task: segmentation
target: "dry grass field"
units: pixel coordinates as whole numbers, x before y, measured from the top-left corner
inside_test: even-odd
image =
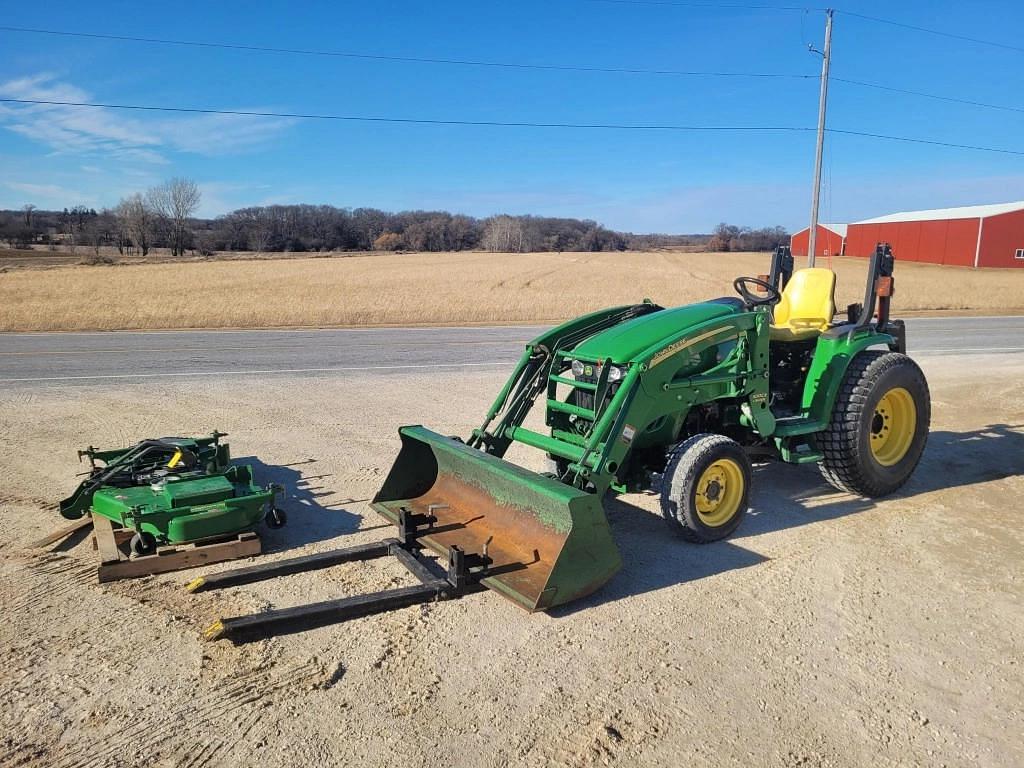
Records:
[[[460,324],[560,320],[589,310],[648,297],[669,306],[733,293],[731,282],[736,275],[756,275],[768,271],[767,253],[689,253],[667,252],[497,254],[477,252],[360,255],[328,258],[303,258],[162,263],[11,270],[0,274],[0,331],[153,329],[401,324]],[[898,311],[959,310],[987,313],[1024,311],[1024,270],[975,270],[905,263],[897,265],[895,305]],[[863,296],[866,260],[834,259],[838,279],[837,306],[843,307]]]

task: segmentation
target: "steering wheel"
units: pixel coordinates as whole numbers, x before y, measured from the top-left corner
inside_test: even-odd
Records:
[[[779,291],[769,283],[758,278],[750,277],[738,277],[733,282],[733,286],[736,291],[750,308],[774,304],[781,300],[781,295]],[[764,289],[765,295],[757,295],[751,292],[746,283],[750,283]]]

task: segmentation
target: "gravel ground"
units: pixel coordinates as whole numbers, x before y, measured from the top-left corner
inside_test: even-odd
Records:
[[[194,570],[101,586],[95,583],[96,556],[87,541],[44,553],[28,545],[63,522],[50,506],[74,486],[75,448],[126,444],[147,436],[227,430],[235,456],[259,455],[266,477],[288,485],[289,526],[265,535],[266,559],[374,540],[387,532],[367,505],[397,451],[397,425],[423,422],[445,433],[466,433],[500,384],[501,373],[364,375],[37,388],[0,391],[0,764],[36,766],[581,766],[1018,766],[1024,764],[1022,644],[1022,503],[1024,476],[1024,357],[924,358],[933,393],[933,430],[923,464],[903,493],[875,504],[831,490],[812,467],[764,466],[757,469],[752,513],[732,540],[700,548],[670,536],[651,496],[631,495],[610,503],[610,519],[627,565],[599,594],[552,615],[528,615],[490,592],[240,646],[202,641],[199,632],[215,618],[409,583],[400,566],[378,561],[193,596],[182,590]]]

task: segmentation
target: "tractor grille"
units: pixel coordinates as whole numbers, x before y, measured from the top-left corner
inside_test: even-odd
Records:
[[[600,409],[595,408],[595,392],[580,389],[574,389],[571,396],[571,402],[579,406],[595,412]],[[578,376],[574,376],[576,380],[582,383],[597,384],[599,376],[596,372],[594,375],[588,376],[584,375]],[[601,405],[604,406],[613,397],[621,382],[616,382],[608,386],[607,392],[604,401]]]
[[[586,392],[582,390],[574,390],[573,401],[578,406],[594,411],[594,394],[590,392]]]

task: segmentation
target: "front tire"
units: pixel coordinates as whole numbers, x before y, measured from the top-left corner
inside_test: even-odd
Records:
[[[825,479],[837,489],[869,497],[880,497],[894,492],[907,481],[921,459],[927,440],[930,421],[930,394],[924,374],[916,363],[905,354],[868,350],[857,355],[850,364],[835,403],[829,426],[815,438],[825,458],[818,464]]]
[[[681,443],[670,458],[664,474],[664,480],[661,492],[661,511],[667,522],[686,540],[695,543],[707,543],[725,538],[736,530],[748,510],[752,472],[750,460],[740,445],[727,437],[715,434],[699,434]]]

